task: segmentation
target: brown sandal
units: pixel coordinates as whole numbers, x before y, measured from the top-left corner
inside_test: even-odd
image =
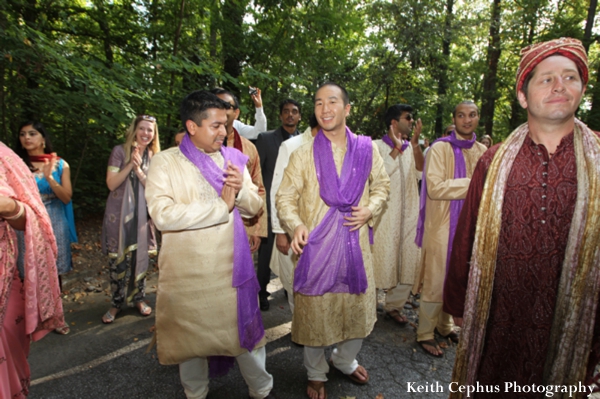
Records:
[[[368,373],[364,367],[360,365],[358,365],[354,372],[350,374],[346,374],[342,373],[343,374],[355,383],[360,385],[364,385],[368,383],[370,377],[369,377]],[[359,377],[354,374],[361,369],[364,371],[364,375],[367,377],[363,380]],[[334,368],[339,371],[341,372],[340,370],[336,368],[334,364],[332,359],[330,359],[329,362],[330,368]]]
[[[347,375],[351,380],[357,384],[362,385],[363,385],[367,384],[370,378],[367,371],[366,370],[363,366],[359,365],[358,365],[357,369],[351,374]],[[355,375],[360,368],[364,371],[364,375],[367,377],[363,380],[359,377]]]
[[[386,318],[390,318],[392,319],[402,327],[406,326],[409,322],[409,321],[406,316],[402,314],[397,310],[394,310],[390,311],[386,311]]]
[[[323,395],[322,399],[327,399],[327,393],[325,389],[325,383],[322,381],[313,381],[309,380],[308,382],[307,391],[307,395],[312,399],[312,397],[309,392],[309,390],[315,391],[314,392],[318,395],[316,399],[321,399],[320,394],[321,396],[321,388],[323,391]]]
[[[459,335],[456,331],[452,331],[448,334],[444,336],[436,328],[435,331],[435,332],[443,338],[446,339],[450,339],[453,343],[458,344],[459,342]]]
[[[427,354],[434,357],[439,358],[443,357],[443,352],[440,347],[439,348],[438,342],[434,339],[430,339],[432,340],[418,341],[417,342],[421,347],[424,351]],[[437,350],[442,352],[441,354],[435,354],[426,349],[425,346],[433,347]]]

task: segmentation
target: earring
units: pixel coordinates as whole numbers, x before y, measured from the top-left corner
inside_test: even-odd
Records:
[[[43,141],[43,146],[42,146],[45,150],[46,145],[45,141],[44,143]]]

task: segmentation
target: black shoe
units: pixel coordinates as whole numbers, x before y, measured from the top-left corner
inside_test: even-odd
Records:
[[[268,311],[270,307],[269,300],[268,302],[268,297],[260,296],[259,295],[259,299],[260,309],[262,311]]]

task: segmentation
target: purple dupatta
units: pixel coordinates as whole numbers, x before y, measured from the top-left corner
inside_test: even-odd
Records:
[[[392,149],[396,148],[390,137],[387,134],[383,136],[382,141],[392,148]],[[410,143],[406,140],[404,140],[403,139],[401,148],[399,149],[401,153],[405,151],[408,147]]]
[[[258,293],[260,288],[256,276],[248,240],[242,219],[237,208],[234,208],[233,267],[232,286],[237,289],[237,313],[239,341],[242,348],[252,351],[256,344],[264,337],[264,329],[258,305]],[[203,176],[220,196],[224,185],[223,179],[225,175],[223,170],[204,152],[196,148],[186,133],[179,147],[181,151],[200,171]],[[249,157],[236,149],[223,146],[220,151],[224,159],[224,167],[229,160],[243,172]],[[222,362],[211,359],[211,365]],[[213,367],[211,367],[211,376],[214,376]],[[221,358],[219,355],[211,358]]]
[[[452,131],[451,135],[436,140],[432,145],[438,142],[447,142],[451,144],[454,155],[454,179],[466,178],[466,165],[462,149],[470,149],[476,141],[476,136],[473,132],[472,140],[459,140],[456,136],[456,132]],[[424,225],[426,214],[427,183],[426,174],[423,175],[420,199],[419,216],[415,241],[418,247],[422,247],[422,243],[424,234]],[[446,269],[447,271],[451,253],[453,240],[455,233],[459,216],[464,202],[464,200],[451,200],[450,209],[450,215],[449,238],[447,252]],[[426,171],[424,161],[423,171]]]
[[[350,233],[350,227],[344,226],[346,216],[351,216],[353,206],[357,206],[360,200],[371,171],[373,150],[371,138],[353,134],[346,126],[347,149],[341,171],[341,176],[338,176],[330,141],[320,129],[314,140],[313,149],[314,160],[321,198],[330,208],[316,228],[310,233],[307,245],[304,248],[294,274],[294,291],[305,295],[318,296],[328,293],[342,293],[361,294],[367,290],[367,279],[359,239],[359,229]]]

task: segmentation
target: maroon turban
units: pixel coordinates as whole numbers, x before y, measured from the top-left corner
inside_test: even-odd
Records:
[[[539,63],[548,57],[555,55],[560,55],[571,59],[578,67],[584,86],[588,81],[588,61],[586,51],[579,40],[571,38],[561,38],[545,42],[534,44],[526,47],[521,50],[521,58],[517,72],[517,83],[516,88],[518,93],[521,89],[526,78]]]

